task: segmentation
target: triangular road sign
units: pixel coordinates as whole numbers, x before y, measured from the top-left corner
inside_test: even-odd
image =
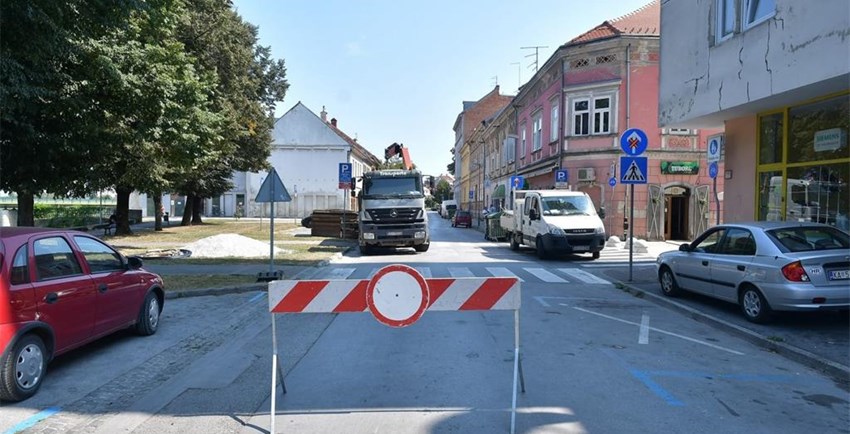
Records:
[[[255,202],[261,203],[266,202],[288,202],[292,200],[282,181],[273,167],[261,186],[256,197]]]

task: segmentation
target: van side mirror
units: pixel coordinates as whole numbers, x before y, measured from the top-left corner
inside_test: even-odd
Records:
[[[605,218],[605,209],[606,208],[602,207],[598,209],[598,214],[600,218]]]

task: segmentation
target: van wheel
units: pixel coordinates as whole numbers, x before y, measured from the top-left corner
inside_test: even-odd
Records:
[[[365,256],[369,256],[373,253],[373,249],[369,246],[367,245],[363,245],[359,247],[359,248],[361,255]]]
[[[429,242],[425,244],[423,244],[414,246],[414,250],[417,252],[427,252],[430,246]]]
[[[547,259],[548,256],[545,250],[542,240],[539,236],[536,240],[536,250],[537,256],[541,259]]]
[[[600,258],[600,252],[593,252],[592,255],[592,259],[595,260]]]
[[[513,234],[509,234],[510,242],[510,248],[515,251],[519,250],[519,244],[516,239],[516,236]]]
[[[0,361],[0,400],[11,401],[22,401],[34,395],[38,390],[46,373],[46,365],[48,358],[44,343],[37,335],[29,334],[22,337],[15,345]]]

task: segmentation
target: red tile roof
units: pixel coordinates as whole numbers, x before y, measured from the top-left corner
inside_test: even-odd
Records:
[[[607,21],[569,41],[567,45],[579,44],[617,36],[660,36],[660,0],[653,0],[652,2],[630,13],[615,19]]]

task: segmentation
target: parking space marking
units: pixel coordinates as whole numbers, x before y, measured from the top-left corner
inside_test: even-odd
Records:
[[[6,430],[3,434],[14,434],[25,430],[34,426],[43,420],[61,411],[61,407],[50,407],[41,411]]]
[[[639,344],[648,344],[649,342],[648,335],[649,337],[649,317],[646,313],[642,314],[640,327],[639,338],[638,340]]]
[[[516,277],[520,282],[524,282],[524,280],[516,275],[506,268],[502,267],[486,267],[486,270],[491,273],[495,277]]]
[[[567,281],[548,271],[542,268],[523,268],[528,272],[536,277],[541,280],[548,283],[567,283]]]
[[[649,330],[675,337],[688,341],[737,355],[744,355],[744,353],[717,345],[702,341],[675,333],[652,327],[648,327]],[[572,306],[572,308],[586,313],[627,324],[638,326],[640,326],[640,324],[630,321],[603,314],[578,307]]]
[[[267,295],[267,293],[265,292],[260,292],[250,299],[249,298],[249,303],[252,303],[263,298],[263,297]]]

